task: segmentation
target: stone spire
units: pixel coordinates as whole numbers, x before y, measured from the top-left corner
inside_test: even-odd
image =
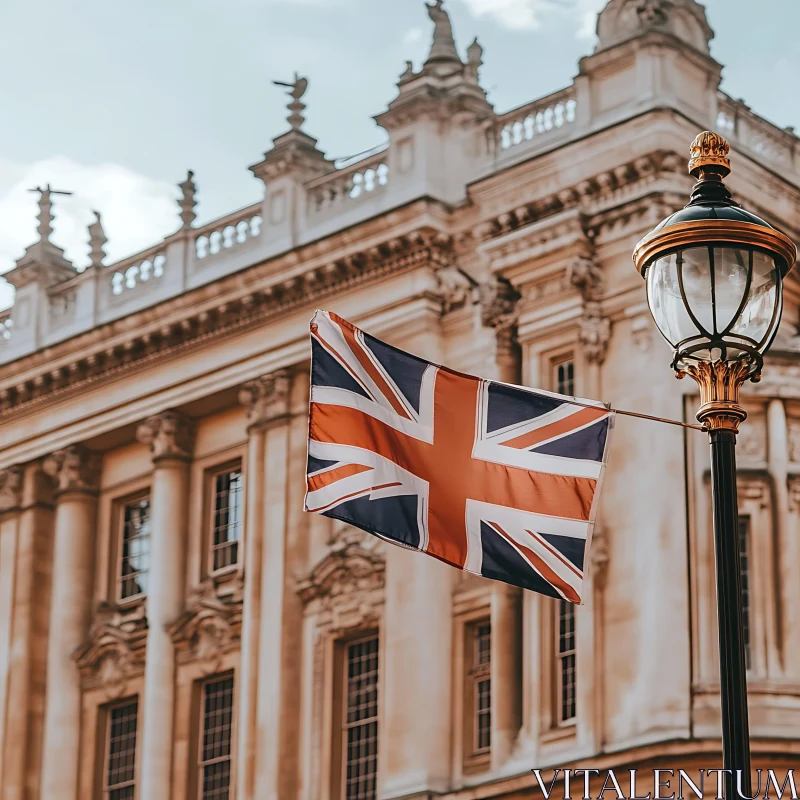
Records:
[[[37,241],[26,249],[25,253],[17,262],[15,268],[5,274],[5,278],[18,289],[31,282],[43,283],[48,286],[69,278],[75,274],[75,269],[65,257],[62,249],[58,247],[50,240],[53,230],[52,195],[70,196],[71,192],[56,191],[48,184],[29,191],[39,193],[38,233],[39,237]]]
[[[196,217],[195,209],[196,207],[196,186],[193,180],[194,172],[189,170],[185,181],[179,184],[179,188],[181,191],[181,198],[179,201],[179,206],[181,210],[180,215],[182,222],[182,230],[187,230],[191,228]]]
[[[426,5],[429,15],[435,26],[432,47],[425,66],[435,63],[447,63],[462,64],[457,51],[454,39],[451,21],[448,14],[443,7],[443,0],[436,0],[434,5]]]
[[[483,49],[476,36],[472,43],[467,50],[468,61],[465,70],[465,74],[468,78],[476,83],[479,83],[479,72],[483,62],[482,58],[483,54]]]
[[[286,106],[290,113],[287,119],[292,131],[300,131],[305,120],[301,112],[307,107],[300,101],[307,90],[308,86],[308,79],[300,76],[295,71],[293,83],[286,83],[277,81],[273,81],[274,85],[287,88],[289,89],[288,95],[292,98],[292,102]]]
[[[108,240],[104,232],[101,220],[101,216],[99,212],[95,210],[95,221],[89,226],[90,260],[91,266],[99,268],[103,266],[103,261],[106,255],[104,248]]]
[[[327,161],[323,152],[316,147],[317,141],[302,129],[305,119],[301,112],[307,107],[301,101],[308,88],[309,80],[295,72],[292,84],[273,80],[274,85],[288,89],[288,94],[292,99],[287,107],[290,113],[287,119],[291,129],[274,139],[272,149],[266,152],[263,161],[250,167],[251,171],[266,183],[291,173],[301,176],[301,180],[307,180],[329,171],[333,168],[331,162]]]
[[[37,187],[28,191],[39,193],[39,212],[38,217],[39,223],[37,228],[40,242],[49,244],[49,238],[53,231],[52,224],[54,217],[52,213],[52,203],[51,196],[54,194],[66,196],[71,196],[72,192],[57,191],[52,189],[49,183],[44,187]]]

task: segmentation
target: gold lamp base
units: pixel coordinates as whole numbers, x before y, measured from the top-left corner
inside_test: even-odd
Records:
[[[745,360],[723,361],[719,360],[714,362],[698,362],[682,366],[676,369],[676,377],[681,379],[688,375],[696,381],[700,389],[701,405],[695,417],[710,431],[717,430],[731,430],[737,433],[739,425],[747,418],[747,413],[739,403],[741,386],[748,379],[754,382],[760,381],[760,373],[753,373],[753,364]]]

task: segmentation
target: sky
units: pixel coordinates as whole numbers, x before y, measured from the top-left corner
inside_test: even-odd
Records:
[[[199,224],[259,200],[264,187],[248,170],[287,128],[284,92],[272,80],[290,81],[295,71],[309,78],[305,127],[329,157],[343,158],[385,142],[386,134],[372,120],[395,96],[397,79],[409,59],[418,69],[430,46],[432,26],[421,0],[140,0],[135,3],[79,0],[0,0],[0,255],[0,273],[7,271],[36,237],[36,195],[27,190],[50,181],[54,189],[74,192],[71,197],[55,197],[54,240],[78,268],[88,264],[88,226],[94,209],[100,210],[108,239],[107,264],[153,244],[178,228],[177,185],[192,168],[198,189]],[[606,0],[446,0],[461,54],[477,34],[485,50],[481,82],[500,113],[570,84],[580,58],[593,50],[596,15]],[[800,24],[800,0],[759,0],[756,14],[754,0],[706,0],[707,15],[715,34],[711,54],[724,65],[722,88],[777,125],[800,127],[800,50],[795,43]],[[0,277],[0,309],[12,303],[12,289]]]

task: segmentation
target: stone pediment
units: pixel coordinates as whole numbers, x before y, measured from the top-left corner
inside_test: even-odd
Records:
[[[103,602],[97,609],[95,622],[90,631],[89,638],[85,645],[75,652],[74,658],[80,671],[83,687],[87,689],[102,687],[113,697],[120,696],[125,693],[128,679],[142,673],[144,669],[147,628],[144,603],[140,604],[131,615],[123,616],[118,607]]]
[[[242,587],[240,583],[232,594],[220,596],[213,581],[208,578],[192,590],[184,611],[167,629],[176,647],[176,655],[179,663],[198,661],[206,663],[208,674],[217,670],[224,655],[231,650],[238,648],[241,634],[242,610]]]
[[[382,606],[385,581],[385,558],[377,548],[379,544],[376,538],[348,527],[333,543],[329,552],[315,567],[306,578],[298,582],[297,590],[306,608],[307,613],[319,615],[319,626],[331,630],[350,630],[377,622]]]

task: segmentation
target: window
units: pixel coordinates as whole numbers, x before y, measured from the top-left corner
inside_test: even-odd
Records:
[[[346,648],[344,696],[345,700],[343,733],[344,755],[344,783],[343,800],[376,800],[376,790],[378,727],[378,667],[379,645],[377,636],[347,644]]]
[[[122,533],[119,584],[120,598],[122,601],[147,593],[149,564],[150,522],[150,498],[146,497],[124,505],[122,517]]]
[[[745,652],[745,662],[747,671],[751,669],[751,655],[750,604],[750,563],[750,518],[746,516],[739,516],[740,569],[740,582],[742,598],[743,624],[743,640]]]
[[[574,380],[574,361],[570,359],[559,362],[553,364],[555,390],[557,393],[570,396],[574,396],[575,391]]]
[[[199,764],[200,800],[230,800],[231,768],[231,754],[234,677],[227,677],[207,682],[203,688],[202,713],[202,723],[203,731]]]
[[[471,660],[468,674],[470,709],[472,720],[472,754],[475,755],[489,751],[491,744],[491,625],[486,621],[470,625],[469,634],[471,641]]]
[[[559,600],[557,608],[556,643],[557,679],[557,721],[561,724],[573,722],[576,716],[576,660],[575,637],[575,608],[573,604],[565,600]]]
[[[138,700],[113,707],[109,710],[108,723],[108,735],[106,767],[104,771],[105,779],[104,797],[110,800],[133,800],[135,793],[135,764],[138,706]]]
[[[242,524],[242,471],[238,469],[217,473],[213,478],[214,492],[214,506],[212,548],[212,570],[216,571],[223,570],[238,563]]]

